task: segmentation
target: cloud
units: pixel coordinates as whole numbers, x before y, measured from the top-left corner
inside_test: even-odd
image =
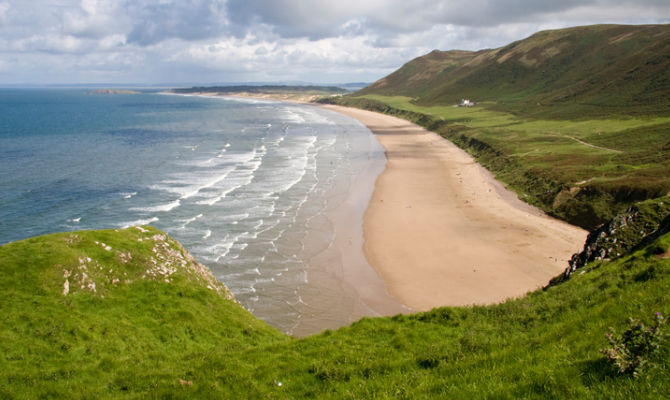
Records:
[[[82,0],[79,6],[72,6],[62,11],[62,15],[60,19],[60,24],[62,32],[81,38],[101,39],[109,35],[113,35],[127,28],[128,24],[118,3],[107,2],[98,0]]]
[[[231,23],[236,26],[238,35],[246,35],[255,25],[265,24],[282,37],[288,38],[305,37],[313,40],[340,35],[351,27],[356,27],[356,31],[392,36],[429,30],[438,25],[449,25],[467,28],[489,27],[519,23],[556,21],[563,24],[569,21],[556,18],[569,16],[578,18],[581,12],[588,12],[589,20],[598,21],[621,20],[633,22],[643,20],[670,20],[670,3],[662,0],[641,0],[637,1],[617,0],[564,0],[560,1],[516,0],[497,1],[485,0],[413,0],[362,1],[358,0],[312,0],[307,2],[300,0],[229,0],[227,6]]]
[[[144,46],[156,44],[164,40],[177,38],[188,41],[212,38],[224,33],[227,23],[224,0],[173,0],[169,1],[153,2],[146,1],[137,3],[133,2],[127,3],[127,10],[133,19],[133,26],[128,35],[128,42]]]
[[[0,2],[0,23],[4,23],[5,22],[7,18],[7,14],[10,8],[11,7],[9,3],[2,2],[1,4]]]
[[[386,75],[404,63],[435,48],[472,50],[497,47],[528,36],[539,30],[598,23],[670,23],[670,2],[663,0],[456,0],[94,0],[0,0],[0,50],[3,72],[0,83],[13,83],[20,79],[31,81],[100,81],[167,82],[171,81],[208,82],[299,80],[316,82],[371,81]]]

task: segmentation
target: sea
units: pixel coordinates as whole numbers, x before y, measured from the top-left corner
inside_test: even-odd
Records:
[[[301,289],[309,285],[309,260],[325,249],[331,249],[335,231],[327,213],[341,204],[364,171],[382,172],[385,161],[383,149],[366,127],[356,120],[316,106],[250,99],[174,95],[152,92],[133,94],[95,94],[85,89],[1,89],[0,100],[0,244],[48,233],[89,229],[122,228],[147,224],[162,229],[180,241],[192,254],[230,288],[238,301],[255,315],[287,333],[292,333],[308,313],[336,325],[348,322],[327,315],[329,307],[316,309],[301,297]],[[372,188],[359,201],[366,205]],[[320,302],[313,294],[310,301]]]

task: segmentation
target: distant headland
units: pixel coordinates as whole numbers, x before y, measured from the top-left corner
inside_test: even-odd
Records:
[[[91,91],[90,94],[109,94],[113,95],[120,94],[138,94],[141,92],[131,90],[123,89],[97,89]]]

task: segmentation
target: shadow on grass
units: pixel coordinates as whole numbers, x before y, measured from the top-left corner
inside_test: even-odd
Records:
[[[607,360],[603,357],[597,359],[585,361],[578,363],[578,369],[583,372],[581,376],[583,384],[588,387],[599,384],[606,381],[609,381],[619,376],[617,372]]]

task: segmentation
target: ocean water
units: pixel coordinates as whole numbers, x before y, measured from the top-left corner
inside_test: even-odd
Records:
[[[93,95],[84,90],[24,90],[0,90],[0,244],[52,232],[86,229],[116,228],[144,224],[154,225],[175,237],[233,291],[237,299],[253,313],[286,332],[292,332],[309,307],[300,296],[300,288],[308,283],[309,258],[330,246],[334,233],[326,218],[327,212],[343,200],[362,169],[384,165],[383,149],[364,125],[345,116],[313,106],[264,101],[145,93],[132,95]]]

